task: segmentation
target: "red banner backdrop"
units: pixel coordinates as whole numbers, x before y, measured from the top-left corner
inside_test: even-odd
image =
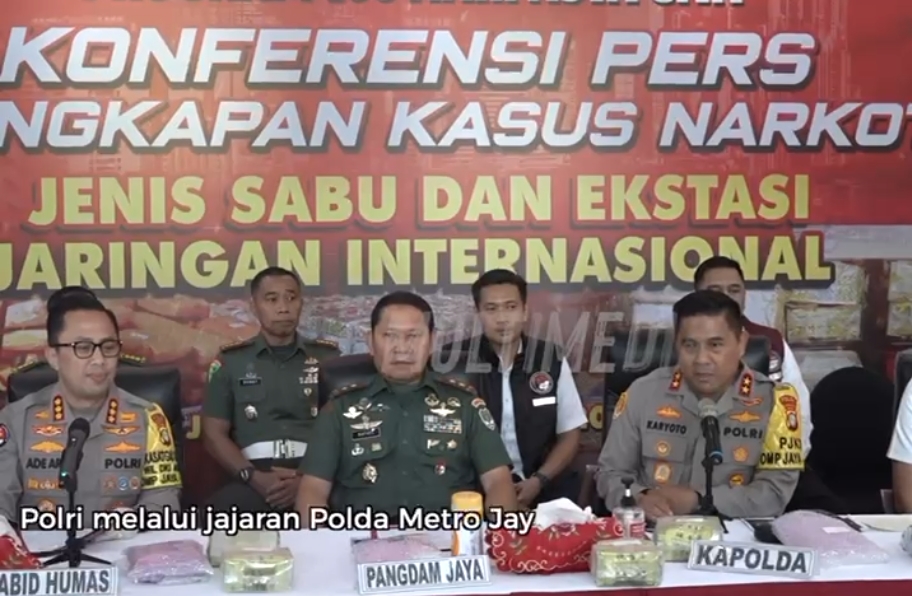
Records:
[[[559,335],[573,348],[594,431],[601,428],[600,371],[592,369],[591,347],[610,325],[667,325],[670,300],[690,283],[695,263],[715,252],[741,259],[751,286],[748,314],[784,330],[810,381],[852,361],[881,368],[912,336],[912,251],[907,240],[912,219],[909,117],[912,112],[912,79],[902,75],[912,58],[912,4],[898,0],[762,0],[683,6],[657,0],[630,5],[604,2],[369,0],[360,1],[44,0],[12,5],[0,14],[0,142],[2,161],[0,268],[3,332],[0,361],[8,369],[39,355],[44,342],[42,298],[64,284],[93,287],[118,313],[128,351],[182,369],[188,437],[196,439],[206,367],[221,345],[256,333],[243,290],[257,270],[274,263],[297,270],[308,288],[301,333],[336,339],[348,353],[363,350],[368,314],[375,298],[393,286],[414,288],[428,296],[447,330],[463,331],[473,310],[467,287],[484,269],[512,266],[533,284],[537,332]],[[207,495],[215,478],[193,470],[187,488],[197,499]],[[204,456],[197,443],[189,445],[189,467],[202,469]]]

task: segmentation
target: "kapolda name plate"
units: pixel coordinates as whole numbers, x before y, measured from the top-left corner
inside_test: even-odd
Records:
[[[816,573],[817,555],[814,549],[755,543],[735,543],[719,541],[694,541],[687,567],[693,570],[780,576],[798,579],[810,579]]]

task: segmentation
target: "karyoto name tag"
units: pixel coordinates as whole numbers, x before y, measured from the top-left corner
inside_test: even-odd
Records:
[[[760,575],[768,575],[798,579],[809,579],[815,575],[817,559],[816,551],[812,549],[755,543],[736,543],[717,541],[695,541],[692,546],[687,568],[694,570],[749,574]]]
[[[114,596],[117,592],[117,568],[112,566],[108,567],[77,569],[10,570],[0,572],[0,596]]]
[[[490,570],[490,562],[486,554],[477,556],[463,556],[395,562],[367,563],[358,565],[358,588],[361,595],[414,590],[425,590],[448,589],[485,585],[491,583]]]

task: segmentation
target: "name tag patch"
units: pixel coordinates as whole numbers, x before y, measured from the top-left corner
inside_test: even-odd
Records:
[[[550,396],[546,397],[536,398],[532,400],[533,407],[539,407],[547,405],[552,405],[556,404],[556,396]]]
[[[454,434],[462,434],[462,420],[458,419],[440,418],[442,417],[431,415],[425,415],[423,419],[423,428],[425,432],[433,433]]]
[[[361,440],[373,438],[379,438],[381,435],[381,429],[378,427],[364,430],[354,430],[351,435],[353,440]]]
[[[243,387],[254,386],[260,385],[262,383],[262,379],[258,377],[245,377],[239,379],[239,385]]]

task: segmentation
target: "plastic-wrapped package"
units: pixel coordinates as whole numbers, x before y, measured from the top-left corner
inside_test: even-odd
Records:
[[[901,547],[906,554],[912,555],[912,526],[910,526],[902,533],[901,538]]]
[[[214,572],[200,543],[190,540],[178,540],[130,547],[125,550],[127,562],[127,576],[132,583],[166,585],[199,583],[209,581]]]
[[[802,510],[788,513],[774,520],[771,525],[773,533],[782,544],[787,546],[813,548],[817,551],[821,567],[826,568],[885,563],[889,561],[889,554],[839,518],[811,511]]]
[[[402,561],[417,559],[440,558],[446,556],[435,543],[432,537],[426,534],[408,534],[393,537],[377,539],[361,539],[352,541],[352,550],[356,564]]]

